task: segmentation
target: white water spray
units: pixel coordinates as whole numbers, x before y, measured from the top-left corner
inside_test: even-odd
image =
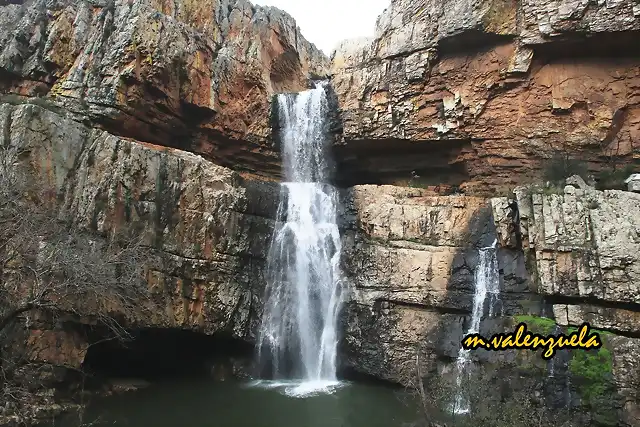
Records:
[[[329,176],[327,160],[325,128],[328,106],[324,83],[319,83],[314,89],[295,94],[280,94],[278,100],[284,170],[286,182],[282,184],[278,218],[286,218],[276,231],[270,249],[268,261],[265,307],[258,339],[258,358],[261,364],[269,364],[275,382],[263,383],[267,387],[284,387],[288,395],[301,396],[332,389],[339,384],[336,377],[337,335],[337,319],[342,300],[340,262],[341,244],[337,221],[338,194],[335,188],[327,183]]]
[[[484,315],[485,309],[485,302],[489,296],[489,317],[493,317],[495,313],[495,308],[499,300],[499,273],[496,250],[497,242],[497,238],[490,247],[481,248],[479,251],[479,263],[475,271],[475,289],[470,327],[465,334],[475,334],[479,333],[480,323]],[[470,357],[470,350],[461,348],[459,352],[456,364],[456,374],[457,394],[452,409],[455,414],[467,414],[470,410],[470,404],[468,396],[465,393],[462,384],[463,376],[467,371],[471,362]]]

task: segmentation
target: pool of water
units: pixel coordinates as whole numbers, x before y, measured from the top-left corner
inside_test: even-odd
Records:
[[[158,382],[142,390],[93,400],[86,410],[83,421],[95,427],[117,426],[138,427],[398,427],[411,426],[416,420],[416,404],[409,395],[401,391],[377,385],[343,382],[336,384],[325,384],[320,387],[290,383],[260,382],[217,382],[190,379]],[[70,416],[56,422],[55,427],[74,427],[78,425],[77,417]]]

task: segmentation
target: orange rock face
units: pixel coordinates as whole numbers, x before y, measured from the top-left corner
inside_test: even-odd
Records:
[[[103,6],[72,0],[61,0],[44,5],[37,3],[0,5],[0,93],[31,97],[43,97],[46,103],[69,110],[78,121],[89,120],[117,135],[204,154],[218,163],[239,169],[266,174],[277,174],[278,154],[271,148],[269,120],[271,95],[284,91],[298,91],[307,87],[310,76],[326,74],[328,62],[325,56],[302,37],[291,17],[275,8],[261,8],[243,0],[232,2],[221,0],[168,2],[163,0],[119,1]]]
[[[539,181],[548,158],[562,153],[583,161],[592,173],[616,165],[640,161],[640,64],[637,47],[640,12],[629,2],[616,2],[617,14],[613,19],[611,8],[593,8],[581,15],[578,3],[561,8],[542,7],[526,0],[519,6],[510,2],[455,2],[468,13],[455,16],[432,1],[408,3],[398,0],[380,17],[376,39],[345,43],[333,56],[333,81],[341,109],[344,128],[338,151],[346,182],[397,183],[414,175],[422,176],[424,186],[444,183],[458,185],[469,194],[489,195],[504,191],[518,184]],[[588,41],[577,34],[586,30],[593,37]],[[573,6],[576,17],[569,18],[564,16]]]

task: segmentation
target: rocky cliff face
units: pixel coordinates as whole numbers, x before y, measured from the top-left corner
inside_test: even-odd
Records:
[[[415,382],[418,362],[426,376],[451,375],[463,336],[468,327],[474,292],[474,273],[478,265],[478,248],[489,246],[495,237],[498,241],[498,266],[500,278],[500,302],[495,308],[497,316],[482,321],[481,332],[486,336],[513,329],[517,319],[525,319],[534,330],[537,317],[552,318],[558,327],[577,327],[586,321],[606,335],[606,346],[611,353],[612,374],[623,403],[613,403],[614,408],[624,407],[626,425],[638,425],[638,394],[637,361],[639,353],[637,281],[639,262],[635,248],[639,240],[638,194],[624,191],[599,191],[568,186],[561,194],[544,194],[520,187],[513,199],[429,195],[426,190],[381,186],[358,186],[351,189],[346,207],[352,221],[345,235],[348,261],[346,265],[353,291],[344,320],[344,344],[345,363],[356,370],[381,378],[406,384]],[[477,362],[511,366],[513,376],[523,365],[523,354],[477,351],[472,357]],[[560,388],[581,397],[582,390],[577,383],[568,389],[563,382]],[[564,401],[567,392],[561,392],[561,405],[581,405],[576,401]],[[548,367],[542,366],[541,378],[546,378]],[[562,353],[557,360],[572,357]],[[555,387],[550,379],[545,386]]]
[[[254,6],[247,1],[143,1],[113,0],[93,2],[67,0],[55,1],[31,0],[0,4],[0,91],[5,94],[42,98],[75,114],[77,120],[89,121],[116,135],[199,153],[219,164],[264,175],[279,176],[279,154],[270,141],[269,98],[273,93],[306,89],[310,77],[327,74],[327,58],[303,38],[293,19],[276,8]]]
[[[426,371],[440,361],[451,362],[457,357],[464,331],[466,318],[471,312],[475,287],[474,274],[479,262],[478,249],[491,245],[497,233],[492,218],[492,206],[488,199],[465,196],[435,196],[422,189],[411,189],[388,186],[356,186],[351,191],[346,205],[352,220],[345,234],[347,261],[345,267],[353,292],[345,320],[345,345],[346,363],[360,371],[396,382],[407,383],[414,381],[417,355],[421,355]],[[502,295],[499,309],[505,316],[541,309],[542,304],[528,278],[524,257],[514,248],[502,247],[498,253]]]
[[[470,309],[478,245],[495,231],[500,245],[498,253],[504,320],[522,315],[554,317],[558,325],[576,326],[585,321],[612,334],[613,372],[626,409],[626,423],[636,426],[638,400],[635,361],[637,351],[635,282],[637,231],[635,194],[568,187],[565,194],[535,194],[521,189],[513,199],[486,199],[464,196],[437,197],[429,194],[456,191],[486,198],[509,192],[520,183],[541,183],[550,160],[561,156],[579,160],[596,178],[599,171],[638,162],[640,129],[637,38],[640,33],[640,10],[635,2],[429,1],[412,2],[397,0],[378,18],[375,38],[347,41],[332,55],[332,78],[343,126],[335,149],[345,184],[384,183],[426,188],[354,187],[351,205],[354,209],[349,268],[356,292],[345,321],[347,363],[376,376],[406,383],[415,380],[416,360],[424,364],[422,372],[450,372]],[[490,319],[482,327],[487,336],[506,326]],[[484,362],[496,361],[496,355],[479,352],[473,357]],[[501,359],[513,364],[515,355]],[[492,211],[493,222],[483,211]]]
[[[272,179],[279,175],[279,149],[271,139],[271,96],[276,93],[298,91],[307,87],[310,79],[327,74],[328,59],[302,36],[292,17],[275,8],[254,6],[247,1],[53,1],[31,0],[0,3],[0,96],[2,147],[21,153],[19,167],[44,180],[59,197],[61,214],[98,235],[128,224],[143,230],[147,244],[159,251],[147,267],[147,282],[153,298],[140,304],[140,311],[121,313],[119,307],[112,307],[116,315],[125,315],[123,326],[192,329],[212,335],[219,331],[250,342],[260,305],[263,263],[275,216],[278,190],[271,184],[246,178],[254,174]],[[88,339],[44,320],[32,324],[27,341],[33,361],[80,367],[87,352]],[[81,315],[75,322],[94,323],[92,308],[79,302],[72,309]],[[244,172],[243,177],[225,166]]]
[[[598,191],[567,186],[562,194],[527,194],[523,188],[516,192],[517,203],[510,206],[518,208],[518,226],[507,230],[505,226],[498,233],[506,247],[515,247],[521,245],[524,255],[533,260],[531,270],[535,291],[551,302],[555,317],[561,325],[578,325],[586,321],[595,327],[629,337],[638,337],[637,322],[639,313],[637,286],[640,263],[637,247],[639,243],[640,218],[637,214],[640,198],[637,193],[618,191]],[[496,199],[494,206],[497,218],[503,218],[506,211],[512,219],[514,214]]]
[[[471,309],[479,248],[498,241],[502,317],[484,322],[482,331],[491,335],[519,314],[551,316],[559,326],[577,326],[584,320],[609,333],[614,377],[626,410],[626,424],[638,425],[639,283],[640,281],[638,194],[568,187],[560,194],[535,193],[519,188],[513,198],[484,198],[527,181],[539,181],[545,161],[559,151],[583,159],[594,172],[614,161],[637,161],[640,155],[640,72],[636,39],[640,33],[640,7],[633,1],[581,2],[488,1],[414,2],[398,0],[379,18],[376,39],[346,43],[334,54],[332,79],[340,115],[334,127],[340,136],[335,148],[343,190],[344,267],[352,291],[344,313],[342,351],[346,367],[405,385],[415,375],[417,359],[425,373],[444,372],[454,364]],[[277,185],[254,177],[277,178],[280,172],[277,142],[271,139],[272,94],[305,89],[309,79],[327,73],[328,61],[302,37],[290,17],[277,9],[253,6],[244,0],[207,2],[30,0],[0,3],[0,139],[2,148],[21,152],[17,166],[43,179],[56,191],[61,214],[98,235],[128,223],[138,225],[157,254],[148,262],[146,280],[151,296],[136,312],[126,312],[123,326],[195,330],[211,335],[222,332],[251,343],[260,311],[266,252],[276,219]],[[26,339],[32,361],[78,369],[87,355],[88,339],[61,326],[36,321],[29,326]],[[91,324],[93,312],[79,302],[73,322]],[[420,188],[350,184],[359,183],[398,183],[410,180]],[[468,195],[441,196],[457,185]],[[490,363],[497,357],[478,352],[476,359]]]
[[[110,307],[127,328],[172,328],[196,330],[211,335],[220,331],[242,340],[251,341],[260,312],[265,258],[276,217],[278,185],[246,180],[233,171],[213,164],[194,154],[120,138],[98,129],[93,129],[35,105],[12,106],[5,104],[0,107],[0,128],[4,130],[3,148],[22,153],[18,167],[44,179],[45,184],[55,192],[60,203],[60,215],[72,219],[82,228],[103,235],[127,224],[134,224],[145,238],[144,244],[157,250],[147,262],[146,278],[151,298],[138,302],[138,309],[125,311],[120,307]],[[60,357],[76,348],[75,356],[59,364],[80,368],[87,350],[87,337],[70,337],[64,330],[42,331],[36,321],[31,329],[34,362],[60,362]],[[95,315],[90,301],[73,301],[75,322],[93,324]],[[49,348],[41,338],[42,334],[58,335],[58,344]]]
[[[552,305],[553,315],[559,325],[579,325],[588,321],[593,327],[613,333],[613,338],[608,341],[612,347],[613,372],[618,390],[623,399],[625,411],[625,421],[630,425],[637,425],[640,421],[638,361],[640,342],[638,330],[640,311],[638,288],[640,281],[640,262],[638,247],[640,243],[640,194],[618,191],[597,191],[567,186],[562,194],[529,196],[521,192],[517,193],[521,232],[524,252],[535,258],[535,266],[532,270],[536,290]]]
[[[545,161],[558,153],[565,153],[585,162],[592,173],[620,162],[638,161],[640,128],[638,56],[637,40],[640,28],[640,9],[635,1],[471,1],[442,2],[426,0],[415,2],[396,0],[378,19],[375,39],[345,42],[333,55],[332,78],[342,112],[344,127],[338,152],[345,171],[344,182],[398,183],[409,179],[413,170],[427,186],[447,183],[461,186],[466,193],[489,196],[519,184],[539,180]]]
[[[416,356],[423,345],[428,346],[431,338],[438,347],[445,332],[451,340],[451,358],[456,356],[457,344],[462,338],[464,315],[470,312],[473,292],[473,271],[477,264],[477,254],[473,246],[488,245],[491,238],[490,207],[485,199],[462,196],[440,197],[429,195],[423,190],[383,186],[358,186],[353,188],[346,205],[353,221],[345,234],[346,270],[353,292],[345,320],[345,345],[346,363],[360,371],[396,382],[407,383],[414,377]],[[430,355],[434,356],[440,351],[433,349]]]

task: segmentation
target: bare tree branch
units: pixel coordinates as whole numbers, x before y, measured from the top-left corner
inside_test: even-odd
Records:
[[[125,322],[144,317],[145,302],[150,300],[147,285],[143,276],[143,267],[150,257],[150,250],[143,245],[143,239],[126,226],[102,236],[80,228],[68,217],[61,218],[55,190],[38,179],[38,173],[30,169],[23,151],[11,146],[7,147],[0,146],[0,351],[10,349],[10,355],[0,354],[0,405],[24,419],[30,419],[34,395],[19,378],[22,367],[38,370],[40,366],[31,362],[26,354],[13,354],[13,343],[24,345],[26,328],[17,321],[32,316],[28,313],[40,314],[49,321],[67,315],[96,319],[111,332],[105,339],[125,339],[129,337]]]

